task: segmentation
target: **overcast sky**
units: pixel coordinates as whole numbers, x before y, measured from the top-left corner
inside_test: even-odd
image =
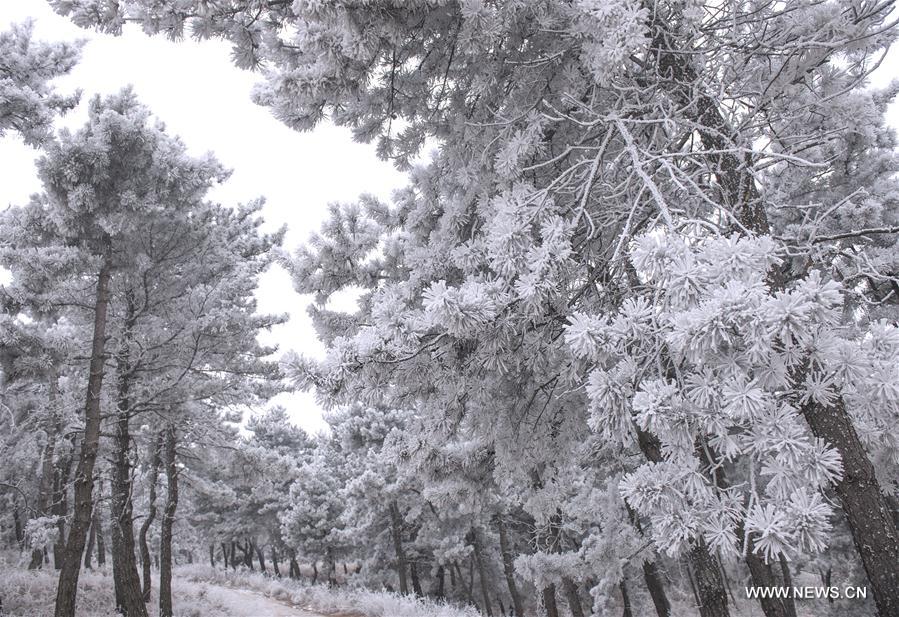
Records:
[[[173,43],[160,36],[150,38],[133,27],[118,38],[82,30],[54,13],[43,0],[0,0],[0,29],[29,18],[35,19],[36,38],[51,40],[88,39],[81,61],[71,75],[56,81],[61,92],[84,89],[83,103],[94,94],[113,93],[130,82],[143,102],[198,155],[211,150],[234,173],[227,183],[213,191],[214,200],[233,205],[262,195],[268,200],[263,212],[269,230],[288,225],[285,246],[292,249],[320,227],[330,202],[351,201],[365,191],[386,200],[405,178],[390,165],[377,159],[372,146],[354,143],[348,130],[326,125],[306,134],[292,131],[250,100],[250,89],[259,76],[232,66],[229,44],[215,41]],[[263,277],[258,294],[260,312],[290,312],[291,318],[263,340],[310,355],[322,356],[324,349],[316,339],[305,310],[311,299],[295,294],[285,270],[275,266]],[[0,207],[24,203],[29,195],[40,190],[33,165],[38,152],[11,137],[0,139],[0,168],[3,174]],[[313,431],[325,426],[311,394],[282,395],[276,400],[287,407],[296,424]],[[61,126],[79,127],[86,119],[85,103],[60,121]],[[344,300],[343,305],[354,309],[353,300]]]

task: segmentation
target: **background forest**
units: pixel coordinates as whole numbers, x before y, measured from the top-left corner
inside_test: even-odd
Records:
[[[891,0],[770,0],[395,0],[50,0],[53,9],[81,27],[119,36],[126,26],[169,37],[225,40],[235,66],[257,72],[254,100],[290,128],[305,132],[327,122],[346,128],[406,176],[389,203],[369,195],[331,206],[320,230],[295,249],[284,246],[284,231],[263,231],[262,200],[220,204],[210,195],[231,173],[212,154],[197,156],[127,87],[112,95],[60,92],[52,82],[74,70],[82,45],[39,41],[27,22],[0,34],[0,129],[37,149],[40,192],[0,213],[0,459],[1,611],[14,615],[248,615],[248,606],[212,603],[207,590],[229,584],[320,611],[392,616],[899,616],[899,153],[885,115],[899,87],[870,85],[898,32]],[[261,276],[275,263],[289,270],[295,290],[314,299],[308,309],[326,356],[281,351],[260,341],[287,316],[260,312],[255,295]],[[295,389],[312,391],[325,412],[326,430],[309,435],[271,398]],[[55,121],[83,100],[88,109],[81,128],[57,129]],[[336,310],[334,298],[356,297],[355,311]],[[791,590],[807,587],[825,590],[806,600]],[[789,590],[789,594],[753,597],[753,590]]]

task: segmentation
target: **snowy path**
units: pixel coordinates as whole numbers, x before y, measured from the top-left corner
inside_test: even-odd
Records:
[[[244,589],[237,589],[207,584],[208,593],[209,597],[230,608],[234,614],[243,617],[325,617],[321,614],[311,612],[278,601],[267,597],[260,593]]]

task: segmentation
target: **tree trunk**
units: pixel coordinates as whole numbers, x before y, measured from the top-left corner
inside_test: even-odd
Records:
[[[661,577],[659,574],[657,564],[648,560],[644,560],[642,565],[644,580],[656,610],[658,617],[671,617],[671,604],[667,597]]]
[[[417,562],[413,559],[410,563],[410,577],[412,585],[413,592],[416,596],[421,597],[425,597],[423,592],[418,574]]]
[[[148,514],[142,523],[139,532],[139,544],[142,566],[142,598],[145,603],[150,602],[151,594],[151,558],[147,538],[149,530],[155,519],[157,512],[156,496],[159,470],[162,463],[162,453],[164,438],[164,432],[159,432],[154,444],[149,477]],[[210,554],[213,555],[213,547],[211,546]],[[211,563],[214,567],[214,557]]]
[[[54,459],[59,420],[57,407],[58,377],[55,365],[51,363],[48,373],[48,412],[44,427],[46,435],[46,441],[41,458],[41,470],[38,493],[37,510],[40,516],[47,516],[49,512],[49,507],[53,489],[54,471],[53,459]],[[43,566],[43,547],[32,547],[32,554],[28,569],[37,569]]]
[[[497,515],[497,526],[499,534],[500,548],[506,582],[512,600],[515,617],[524,617],[523,602],[514,577],[514,557],[510,549],[507,529],[503,515]]]
[[[409,592],[406,572],[407,566],[407,562],[403,546],[402,535],[402,520],[397,503],[394,500],[390,505],[391,528],[396,559],[396,568],[399,580],[400,593],[406,596]]]
[[[443,565],[439,565],[436,572],[432,594],[437,600],[443,600],[445,597],[445,568]]]
[[[542,590],[542,595],[543,603],[546,613],[546,617],[559,617],[559,613],[556,598],[556,589],[554,584],[550,584]]]
[[[95,509],[93,517],[92,525],[95,529],[96,536],[97,558],[97,562],[100,567],[104,566],[106,562],[105,540],[103,535],[102,524],[100,514],[98,509]]]
[[[271,556],[274,574],[279,578],[283,578],[279,567],[278,559],[278,555],[276,549],[274,545],[272,545],[271,550]]]
[[[289,555],[290,564],[289,567],[289,574],[290,578],[297,580],[301,578],[301,571],[296,559],[296,551],[293,549],[291,549]]]
[[[101,391],[104,372],[104,352],[106,329],[106,319],[109,296],[108,286],[111,274],[110,258],[107,251],[98,275],[94,308],[93,336],[85,408],[85,425],[80,455],[75,477],[73,514],[59,577],[54,617],[74,617],[77,588],[86,538],[92,515],[93,472],[99,444]]]
[[[230,561],[229,560],[229,554],[226,542],[221,542],[221,546],[223,554],[223,561],[225,571],[229,566]]]
[[[573,580],[567,577],[563,577],[562,580],[563,590],[567,600],[572,617],[585,617],[581,603],[577,587]]]
[[[129,297],[127,304],[122,346],[117,355],[117,395],[115,445],[111,501],[113,577],[115,585],[117,610],[127,617],[147,617],[147,611],[135,560],[130,449],[131,445],[130,424],[131,407],[130,390],[133,369],[130,363],[129,339],[135,323],[134,307]]]
[[[166,430],[165,443],[165,470],[167,482],[167,497],[161,524],[160,570],[159,597],[159,617],[173,617],[171,587],[172,565],[172,533],[178,502],[178,471],[176,465],[176,431],[174,425],[169,425]]]
[[[701,617],[717,617],[729,614],[727,595],[719,569],[715,560],[704,541],[696,540],[688,555],[693,572],[694,581],[700,602],[699,611]]]
[[[54,466],[53,485],[53,501],[50,509],[52,513],[58,517],[57,528],[57,539],[53,547],[54,566],[55,570],[61,570],[66,542],[66,520],[68,516],[68,486],[73,460],[73,453],[75,449],[75,438],[73,434],[70,438],[71,450],[60,456]],[[57,430],[62,431],[61,420]],[[102,494],[102,485],[98,492]]]
[[[468,533],[468,540],[472,547],[480,581],[483,602],[484,604],[484,611],[488,617],[492,617],[492,612],[491,603],[488,590],[488,584],[485,565],[482,553],[481,544],[479,540],[478,535],[475,529],[471,528]]]
[[[92,569],[92,556],[96,541],[97,536],[96,527],[93,520],[92,520],[89,532],[87,543],[84,554],[84,567],[87,569]]]
[[[251,542],[251,549],[255,550],[260,567],[260,570],[263,574],[267,571],[264,559],[264,555],[263,551],[259,546],[254,543],[256,542]]]
[[[899,617],[899,535],[889,507],[875,475],[874,469],[842,400],[828,407],[808,401],[800,408],[814,435],[839,451],[843,466],[843,475],[835,488],[847,518],[854,542],[869,580],[879,617]]]
[[[729,617],[729,611],[726,590],[715,560],[702,540],[696,540],[687,556],[695,577],[695,586],[698,596],[700,613],[701,617]],[[659,440],[652,434],[642,431],[638,431],[638,444],[645,457],[651,462],[658,463],[663,461]]]

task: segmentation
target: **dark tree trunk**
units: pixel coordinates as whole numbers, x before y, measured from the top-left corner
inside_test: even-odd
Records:
[[[556,598],[556,589],[554,584],[550,584],[542,590],[542,595],[543,603],[546,613],[546,617],[559,617],[559,613]]]
[[[53,547],[54,568],[61,571],[66,543],[66,520],[68,516],[68,485],[71,472],[75,447],[75,438],[73,434],[70,438],[71,451],[59,457],[54,468],[53,483],[53,500],[51,508],[52,514],[58,516],[57,529],[57,539]],[[62,431],[62,427],[58,426],[58,431]],[[102,485],[98,492],[102,494]]]
[[[642,565],[644,580],[656,610],[658,617],[671,617],[671,604],[667,597],[662,580],[655,562],[644,560]]]
[[[404,550],[402,536],[402,520],[397,503],[394,500],[390,505],[391,528],[396,559],[396,568],[399,580],[400,593],[406,596],[409,592],[406,570],[407,570],[407,562]]]
[[[147,617],[147,612],[135,558],[130,450],[131,446],[130,423],[131,406],[130,391],[133,369],[130,363],[129,337],[135,324],[134,307],[129,297],[125,319],[122,346],[117,355],[117,398],[115,443],[111,503],[111,527],[113,572],[116,594],[116,609],[126,617]]]
[[[410,575],[412,586],[413,591],[416,596],[420,597],[424,597],[418,573],[417,563],[413,560],[410,564]]]
[[[783,585],[788,588],[793,588],[793,583],[789,565],[783,553],[779,553],[779,563],[783,580]],[[797,617],[797,613],[795,607],[795,603],[791,602],[787,607],[787,617]]]
[[[899,617],[899,535],[890,509],[875,475],[874,468],[841,399],[828,408],[810,401],[800,407],[814,435],[839,451],[843,466],[843,475],[835,488],[847,518],[855,546],[859,554],[873,592],[875,602],[880,617]]]
[[[282,578],[282,574],[280,570],[278,560],[278,555],[274,544],[271,548],[271,556],[274,574],[279,578]]]
[[[93,517],[92,526],[95,530],[96,536],[97,558],[97,562],[100,567],[105,566],[106,560],[105,539],[103,535],[102,523],[99,511],[96,508]]]
[[[18,503],[16,503],[13,508],[14,534],[15,534],[16,542],[20,551],[24,548],[26,538],[25,535],[21,520],[21,516],[19,513]]]
[[[562,580],[563,590],[567,600],[572,617],[585,617],[583,609],[576,584],[569,577],[563,577]]]
[[[161,524],[160,568],[159,599],[159,617],[173,617],[171,588],[172,566],[172,531],[175,520],[178,501],[178,471],[176,465],[176,431],[174,425],[169,425],[166,430],[164,459],[167,484],[167,496]]]
[[[223,556],[223,561],[224,569],[227,569],[229,567],[230,561],[228,549],[226,542],[222,542],[221,545]]]
[[[40,516],[47,516],[49,512],[50,501],[52,497],[54,476],[54,467],[53,463],[59,422],[57,405],[58,393],[58,378],[55,365],[51,364],[48,373],[48,411],[44,428],[46,435],[46,442],[43,449],[41,459],[41,470],[38,493],[37,510]],[[43,547],[32,547],[32,554],[28,569],[37,569],[43,567]]]
[[[501,514],[497,518],[497,526],[499,534],[500,548],[506,582],[512,601],[515,617],[524,617],[523,602],[514,577],[514,556],[509,546],[508,533],[504,518]]]
[[[236,541],[232,539],[230,545],[231,549],[230,550],[230,560],[232,569],[236,570],[238,566],[237,556],[236,555],[237,545]]]
[[[98,276],[94,309],[93,336],[85,408],[85,424],[81,450],[75,478],[73,515],[63,557],[57,590],[55,617],[74,617],[78,581],[86,539],[92,516],[93,473],[99,445],[101,391],[104,372],[104,352],[106,328],[106,317],[109,298],[108,288],[111,273],[110,256],[106,253]]]
[[[439,565],[436,572],[432,594],[437,600],[441,600],[445,598],[445,569],[443,565]]]
[[[297,580],[301,578],[301,571],[296,559],[296,551],[292,548],[289,553],[289,559],[290,563],[289,568],[289,574],[290,578]]]
[[[157,512],[157,486],[159,471],[162,461],[162,453],[164,438],[164,432],[159,432],[153,447],[149,479],[148,514],[142,523],[139,532],[139,544],[142,566],[142,598],[145,603],[151,602],[151,558],[147,538],[150,528],[155,520]],[[213,546],[209,552],[213,557]],[[214,567],[214,556],[211,563]]]
[[[314,558],[312,562],[313,573],[313,577],[312,584],[316,584],[318,577],[318,573],[317,562]]]
[[[93,520],[92,520],[89,532],[87,543],[84,554],[84,567],[87,569],[92,569],[92,555],[95,547],[97,535],[96,527]]]
[[[255,541],[250,543],[252,550],[255,550],[260,567],[260,570],[263,574],[267,571],[264,559],[264,554],[262,548],[255,544]]]
[[[628,592],[626,583],[623,578],[619,583],[619,588],[622,596],[623,612],[623,617],[633,617],[632,609]]]
[[[492,617],[492,611],[488,588],[488,583],[486,575],[486,569],[482,552],[481,544],[477,533],[475,529],[471,528],[468,533],[468,542],[472,545],[475,562],[478,572],[484,606],[483,609],[488,617]]]
[[[701,617],[729,617],[729,611],[726,590],[715,560],[702,540],[695,541],[687,556],[695,578],[695,590],[698,596],[700,613]],[[654,435],[638,430],[638,444],[645,457],[651,462],[659,463],[663,461],[659,441]]]
[[[695,586],[700,602],[699,611],[701,617],[717,617],[729,614],[727,595],[720,572],[715,559],[710,553],[704,541],[700,540],[695,542],[688,555],[689,560],[692,567]]]

